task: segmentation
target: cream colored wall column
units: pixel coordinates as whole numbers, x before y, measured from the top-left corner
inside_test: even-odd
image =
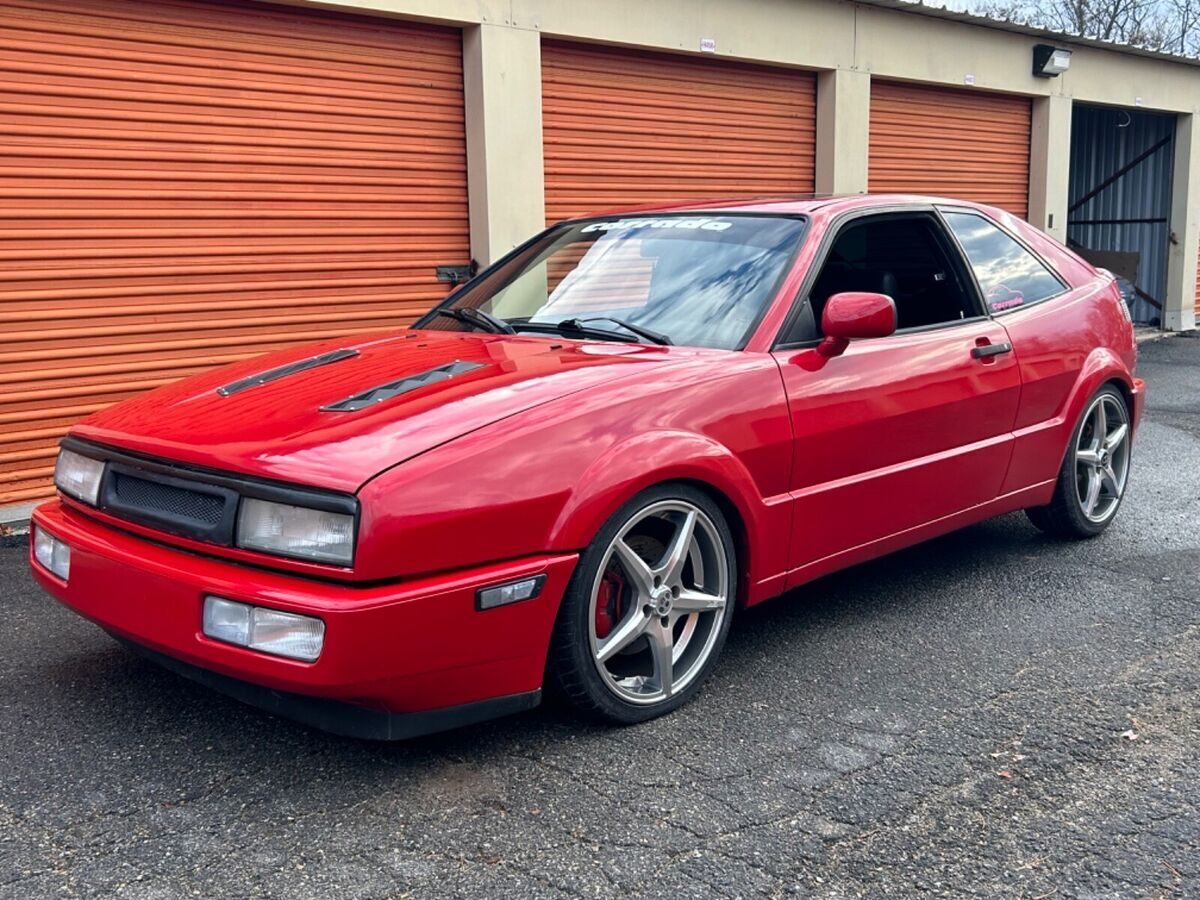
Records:
[[[470,208],[470,237],[472,257],[482,266],[489,264],[543,228],[545,224],[539,32],[500,25],[484,24],[464,28],[464,84]]]
[[[1168,250],[1168,281],[1163,313],[1163,328],[1173,331],[1191,330],[1197,326],[1195,311],[1198,256],[1200,245],[1200,113],[1177,116],[1170,223],[1171,240]]]
[[[865,192],[868,186],[869,119],[870,109],[870,75],[866,72],[847,69],[819,72],[817,82],[816,191],[821,194],[851,194]]]
[[[1070,168],[1072,101],[1069,97],[1053,95],[1033,99],[1030,157],[1029,223],[1065,243],[1068,212],[1068,191]]]

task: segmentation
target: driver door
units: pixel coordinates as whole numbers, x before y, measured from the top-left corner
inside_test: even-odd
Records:
[[[797,339],[774,352],[785,384],[795,437],[791,489],[794,513],[790,562],[793,584],[924,537],[916,531],[997,497],[1011,456],[1020,385],[1017,364],[1005,329],[984,314],[976,289],[956,248],[933,211],[861,215],[840,224],[807,291],[807,308],[790,336]],[[842,354],[829,359],[818,354],[820,311],[831,294],[853,290],[888,293],[896,303],[898,330],[889,337],[852,341]]]

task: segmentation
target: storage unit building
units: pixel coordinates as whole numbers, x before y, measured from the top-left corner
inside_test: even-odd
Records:
[[[469,262],[461,32],[455,29],[244,3],[129,2],[125,0],[60,0],[0,5],[0,198],[0,323],[0,505],[46,495],[58,438],[77,418],[110,403],[206,367],[293,343],[390,327],[408,321],[446,293],[434,266]]]
[[[1071,238],[1127,253],[1133,230],[1164,328],[1191,329],[1200,306],[1200,61],[897,0],[709,0],[520,0],[497,4],[465,0],[0,0],[0,522],[19,520],[29,504],[50,494],[55,446],[72,422],[110,403],[211,366],[293,343],[405,326],[451,289],[437,269],[489,263],[551,221],[641,204],[702,199],[887,191],[934,193],[995,204],[1064,240],[1086,154],[1071,151],[1075,110],[1123,110],[1171,135],[1171,161],[1157,161],[1154,201],[1108,209],[1112,191],[1071,218],[1156,220],[1127,224],[1125,236],[1077,221]],[[1034,47],[1049,43],[1073,51],[1071,67],[1057,78],[1039,78],[1032,70]],[[1093,153],[1088,177],[1103,174],[1108,158]]]

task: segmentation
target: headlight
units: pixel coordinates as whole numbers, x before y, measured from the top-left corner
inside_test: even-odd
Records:
[[[97,504],[104,467],[103,461],[90,458],[67,449],[60,449],[55,468],[55,483],[58,488],[70,496],[91,505]]]
[[[353,563],[355,522],[352,515],[331,512],[243,497],[238,518],[236,540],[237,546],[280,555],[348,566]]]

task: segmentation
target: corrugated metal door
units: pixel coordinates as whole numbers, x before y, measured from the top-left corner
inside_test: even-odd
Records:
[[[239,3],[0,0],[0,266],[0,504],[47,494],[56,440],[73,420],[114,401],[201,369],[283,345],[403,324],[447,292],[433,275],[437,264],[464,264],[469,260],[460,32],[397,22]]]
[[[691,199],[794,195],[812,193],[814,180],[815,122],[815,78],[811,73],[739,64],[716,58],[679,56],[545,42],[542,51],[543,111],[547,221],[552,221],[623,206]]]
[[[871,191],[933,194],[995,205],[1023,218],[1028,216],[1028,199],[1031,119],[1031,100],[1023,97],[874,80],[871,86],[869,141],[869,187]]]

